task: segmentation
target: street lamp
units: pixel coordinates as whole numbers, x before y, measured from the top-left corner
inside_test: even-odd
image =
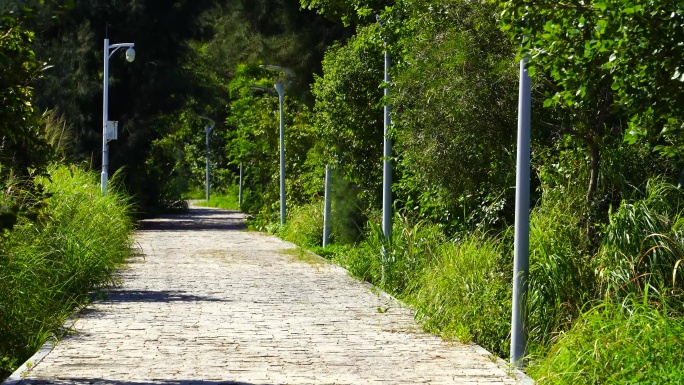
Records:
[[[390,241],[392,228],[392,206],[391,175],[392,171],[391,164],[391,140],[389,132],[389,128],[391,124],[390,113],[390,107],[387,101],[389,93],[389,86],[390,79],[389,75],[390,63],[390,54],[387,46],[387,42],[383,40],[384,48],[384,81],[385,85],[384,90],[384,96],[385,102],[384,107],[383,140],[383,171],[382,220],[382,229],[386,243]],[[389,262],[387,252],[383,245],[383,252],[382,279],[385,280],[385,265]],[[384,26],[378,14],[376,19],[380,27]]]
[[[285,225],[286,211],[285,184],[285,158],[284,135],[284,114],[283,110],[284,88],[283,79],[278,79],[275,85],[275,88],[279,96],[280,116],[280,184],[281,216],[281,225]],[[293,71],[291,69],[283,67],[271,65],[260,65],[260,68],[281,73],[285,75],[284,80],[290,83],[295,76]]]
[[[117,122],[113,122],[108,121],[108,87],[109,65],[109,59],[120,47],[128,48],[125,53],[125,57],[128,62],[132,62],[135,58],[134,43],[129,43],[109,44],[109,39],[104,39],[104,63],[103,86],[103,121],[102,125],[103,135],[102,151],[103,149],[102,160],[101,187],[101,191],[104,196],[107,192],[108,174],[108,140],[116,140],[117,136]]]
[[[200,119],[204,119],[211,122],[210,126],[208,123],[205,127],[206,141],[205,161],[206,159],[206,170],[205,174],[206,180],[205,187],[206,185],[206,201],[210,201],[210,164],[209,160],[210,150],[210,134],[215,126],[215,122],[211,119],[203,116],[199,116]]]

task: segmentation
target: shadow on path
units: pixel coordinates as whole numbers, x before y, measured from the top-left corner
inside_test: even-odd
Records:
[[[125,290],[118,290],[107,293],[106,297],[102,302],[113,302],[117,303],[122,302],[155,302],[159,303],[182,302],[232,302],[232,301],[224,299],[202,296],[198,296],[179,291],[139,291],[133,290],[129,291]]]
[[[225,210],[213,208],[191,206],[188,213],[182,214],[177,214],[163,215],[155,218],[142,220],[139,225],[138,231],[192,231],[241,230],[246,229],[244,214],[238,211]]]
[[[268,383],[251,383],[235,381],[225,380],[210,381],[206,380],[170,380],[166,379],[152,380],[133,380],[129,381],[123,380],[113,380],[98,378],[65,378],[61,379],[36,379],[24,380],[19,384],[24,385],[273,385]]]

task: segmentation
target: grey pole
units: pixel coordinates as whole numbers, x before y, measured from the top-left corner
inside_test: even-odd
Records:
[[[389,85],[390,54],[387,48],[387,41],[383,42],[385,51],[384,54],[384,99],[385,97],[383,132],[384,139],[383,144],[383,198],[382,229],[385,240],[385,244],[382,249],[382,261],[381,278],[384,283],[387,274],[386,269],[389,263],[389,256],[386,247],[391,238],[392,224],[392,204],[391,181],[391,141],[389,133],[389,128],[391,124],[390,115],[390,107],[387,101],[389,93]],[[377,14],[376,19],[382,28],[382,22]]]
[[[513,295],[512,310],[511,352],[510,357],[511,363],[518,367],[524,366],[524,360],[527,342],[526,307],[527,283],[529,267],[530,193],[530,142],[531,100],[531,82],[526,67],[527,57],[520,61],[519,110],[518,125],[516,187],[514,245]]]
[[[279,82],[275,84],[275,88],[279,95],[280,115],[280,201],[281,221],[281,225],[284,225],[286,220],[286,208],[285,185],[285,158],[284,135],[284,115],[283,106],[284,88],[283,83]]]
[[[329,242],[330,232],[330,226],[331,194],[331,173],[330,166],[326,164],[325,185],[324,208],[324,218],[323,241],[323,249],[327,246]]]
[[[384,111],[384,119],[383,132],[384,136],[383,151],[383,216],[382,227],[386,242],[391,238],[392,222],[392,206],[391,175],[392,171],[391,164],[391,141],[389,132],[389,128],[391,124],[390,115],[390,107],[387,102],[387,98],[389,93],[389,83],[390,55],[385,41],[384,45],[385,49],[385,57],[384,80],[385,84],[384,93],[385,100]]]
[[[205,126],[206,138],[206,149],[205,154],[206,166],[206,170],[205,174],[206,180],[205,184],[206,188],[206,201],[210,201],[210,174],[209,153],[210,149],[209,144],[209,140],[210,130],[209,126]]]
[[[102,159],[101,184],[101,192],[103,195],[107,195],[108,183],[108,139],[107,134],[108,112],[108,87],[109,65],[109,58],[120,48],[129,48],[126,52],[126,60],[131,63],[135,58],[134,43],[127,43],[109,44],[109,39],[104,39],[104,61],[103,84],[103,139],[102,148],[103,152]],[[113,49],[111,54],[109,49]]]
[[[241,160],[240,164],[239,177],[239,206],[241,209],[243,197],[243,163]]]
[[[206,148],[205,152],[206,168],[205,174],[206,182],[205,180],[206,192],[206,200],[209,201],[210,199],[210,165],[209,161],[210,153],[210,135],[212,131],[215,126],[215,122],[211,119],[204,116],[199,116],[200,119],[210,120],[211,124],[205,126],[206,140]]]
[[[103,137],[102,150],[102,160],[101,183],[101,194],[106,196],[108,187],[108,149],[107,134],[108,108],[108,86],[109,64],[109,39],[104,39],[104,62],[103,85],[103,114],[102,133]]]
[[[275,85],[276,90],[279,96],[280,110],[280,181],[281,215],[281,225],[285,225],[286,215],[285,179],[285,159],[284,136],[284,125],[283,102],[285,84],[283,84],[283,80],[288,82],[288,86],[295,76],[293,71],[291,69],[284,67],[272,65],[260,65],[259,67],[267,70],[279,72],[283,74],[285,78],[278,81]]]

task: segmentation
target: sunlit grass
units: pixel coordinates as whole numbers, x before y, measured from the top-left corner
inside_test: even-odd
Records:
[[[237,186],[231,186],[231,187],[222,192],[212,192],[210,195],[210,200],[206,201],[206,195],[204,190],[200,191],[195,191],[186,193],[186,199],[191,199],[195,200],[195,205],[203,207],[213,207],[228,210],[240,210],[238,188]]]
[[[644,302],[635,296],[630,296],[628,303],[611,301],[606,301],[584,313],[574,324],[571,330],[559,336],[547,356],[531,364],[530,373],[541,384],[684,384],[684,348],[684,323],[680,318],[668,314],[668,309]]]
[[[6,375],[37,350],[48,337],[55,334],[73,308],[85,302],[92,290],[114,284],[112,273],[131,253],[131,237],[132,223],[128,198],[116,191],[116,179],[112,179],[112,187],[105,198],[101,194],[97,176],[74,167],[52,166],[49,170],[49,177],[38,177],[36,183],[43,185],[47,198],[39,205],[40,211],[36,222],[22,217],[13,230],[5,234],[0,245],[0,374]],[[16,199],[7,195],[7,191],[16,191],[16,186],[6,190],[3,200]]]

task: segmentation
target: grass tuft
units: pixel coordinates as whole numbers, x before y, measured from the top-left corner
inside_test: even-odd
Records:
[[[55,334],[73,309],[87,301],[89,292],[115,284],[112,273],[130,255],[132,243],[130,233],[133,227],[129,199],[116,191],[117,179],[112,178],[112,186],[107,196],[102,196],[98,182],[98,176],[75,167],[50,166],[48,176],[36,178],[36,184],[43,186],[45,198],[36,205],[40,210],[34,221],[22,217],[13,230],[5,234],[0,245],[0,377],[5,376],[36,351],[46,339]],[[13,186],[3,192],[3,201],[19,199],[17,194],[10,196],[9,191],[17,191],[19,187]]]

